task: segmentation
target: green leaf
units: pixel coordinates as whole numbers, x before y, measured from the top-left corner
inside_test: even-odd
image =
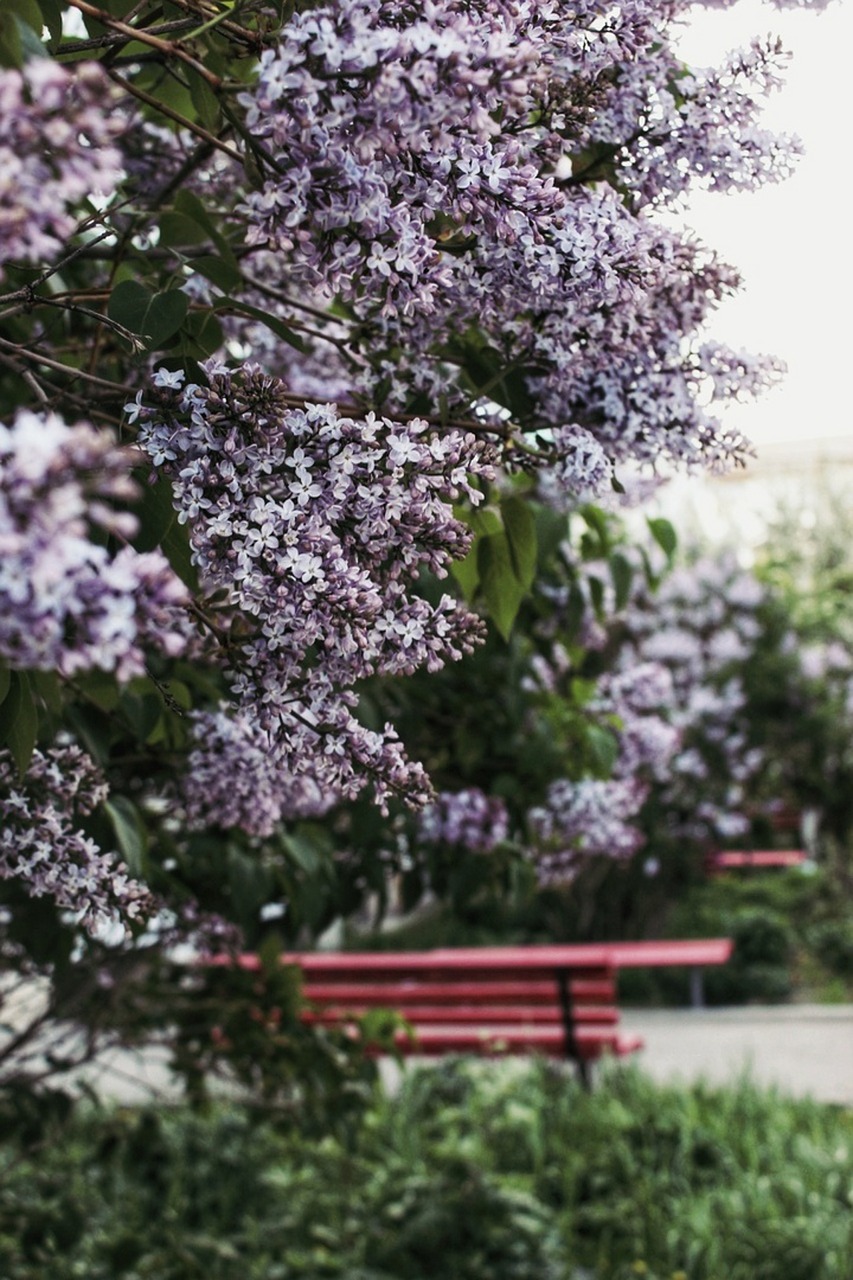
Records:
[[[109,317],[133,333],[145,338],[148,349],[152,350],[160,346],[180,328],[187,314],[188,306],[188,297],[178,289],[155,294],[137,281],[129,280],[118,284],[111,293],[107,310]]]
[[[10,690],[11,684],[11,673],[9,669],[4,663],[0,662],[0,704],[2,704]]]
[[[596,576],[590,574],[588,581],[591,600],[596,614],[601,615],[604,608],[604,586],[600,579]]]
[[[55,671],[31,671],[30,676],[30,681],[33,694],[50,713],[61,714],[63,707],[62,687],[58,675]]]
[[[481,591],[490,616],[504,639],[508,640],[526,590],[519,581],[514,571],[508,540],[505,534],[494,534],[480,540],[477,550],[477,562]]]
[[[647,518],[647,525],[653,537],[669,559],[672,559],[677,547],[677,536],[673,525],[667,520],[663,518]]]
[[[141,503],[137,509],[138,529],[133,541],[135,549],[142,552],[147,552],[159,547],[164,537],[177,518],[177,514],[173,504],[173,494],[171,481],[159,473],[154,484],[143,484]]]
[[[217,300],[214,305],[215,310],[238,315],[242,315],[260,322],[278,337],[303,354],[307,352],[307,348],[302,338],[291,330],[285,323],[278,318],[256,307],[230,297],[224,297]]]
[[[10,751],[19,774],[23,776],[28,768],[37,739],[38,727],[38,715],[27,675],[22,672],[11,672],[10,677],[10,688],[0,707],[0,740]]]
[[[610,567],[615,593],[616,609],[622,609],[628,603],[633,577],[633,568],[627,557],[622,553],[617,551],[610,557]]]
[[[210,310],[190,312],[181,331],[181,347],[185,354],[196,360],[201,360],[211,355],[223,345],[225,338],[223,329],[215,314]]]
[[[310,876],[315,875],[321,866],[321,856],[320,851],[312,840],[302,832],[296,832],[283,835],[281,841],[283,848],[298,868]]]
[[[450,566],[450,573],[461,589],[464,598],[469,604],[474,600],[480,580],[479,578],[478,561],[476,544],[474,544],[465,557],[461,560],[453,562]]]
[[[239,269],[233,261],[213,255],[204,255],[193,259],[191,264],[194,271],[202,275],[227,294],[239,284],[241,277]]]
[[[603,727],[593,725],[587,729],[587,746],[593,767],[598,775],[602,777],[608,777],[611,773],[618,754],[619,745],[616,735]]]
[[[193,593],[198,593],[200,589],[198,574],[193,561],[187,526],[179,523],[176,519],[164,535],[161,541],[160,546],[175,573]]]
[[[535,576],[537,560],[537,538],[535,521],[530,505],[521,498],[510,496],[501,501],[501,511],[509,548],[513,571],[520,585],[527,591],[532,586]]]
[[[80,687],[87,699],[101,710],[108,712],[114,710],[119,701],[120,691],[114,676],[107,671],[93,670],[80,677],[78,682]]]
[[[120,709],[135,737],[142,742],[148,741],[150,736],[157,727],[163,713],[162,698],[158,692],[152,692],[139,696],[124,690],[120,698]]]
[[[166,211],[161,215],[159,223],[159,243],[165,247],[190,246],[206,242],[210,239],[209,234],[202,225],[184,213],[172,211]]]
[[[103,805],[113,827],[120,852],[132,875],[137,878],[144,877],[146,846],[146,831],[137,807],[127,797],[120,795],[112,795]]]
[[[238,916],[245,920],[253,918],[272,892],[273,884],[271,873],[254,859],[247,856],[232,846],[228,852],[228,875],[231,897]]]
[[[186,189],[182,189],[176,196],[174,202],[174,210],[184,214],[203,227],[223,258],[238,271],[238,279],[240,275],[237,261],[226,239],[198,196]]]
[[[0,66],[15,69],[22,68],[24,61],[24,52],[23,33],[27,24],[21,22],[12,11],[1,11],[0,16]]]
[[[208,82],[192,68],[188,68],[186,74],[191,98],[200,122],[207,130],[213,132],[217,131],[221,122],[221,113],[218,98]]]
[[[47,28],[52,42],[59,43],[62,35],[62,18],[63,6],[60,0],[38,0],[44,24]]]

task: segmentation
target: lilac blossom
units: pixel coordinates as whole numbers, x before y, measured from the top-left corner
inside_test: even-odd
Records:
[[[51,897],[59,909],[72,913],[87,932],[95,932],[112,923],[140,921],[155,907],[147,888],[131,877],[126,867],[111,853],[104,853],[80,828],[79,823],[107,798],[108,788],[92,760],[76,745],[63,741],[44,752],[35,750],[24,777],[19,779],[9,752],[0,749],[0,877],[19,881],[31,897]]]
[[[238,756],[240,776],[253,776],[263,802],[250,822],[266,831],[274,816],[304,812],[307,796],[322,797],[322,806],[353,796],[369,778],[381,803],[400,792],[421,803],[430,791],[423,770],[406,760],[392,727],[371,731],[357,721],[354,683],[372,675],[408,674],[421,667],[433,670],[471,650],[483,634],[482,623],[447,594],[431,604],[410,589],[422,568],[444,578],[450,560],[465,555],[471,534],[453,515],[451,503],[461,497],[480,500],[471,478],[492,475],[492,453],[473,436],[454,431],[437,433],[417,418],[404,424],[368,415],[361,422],[340,415],[332,405],[291,406],[283,384],[251,365],[235,376],[222,366],[210,366],[208,387],[189,386],[180,395],[162,387],[163,409],[144,411],[140,440],[155,464],[171,476],[178,519],[186,525],[205,592],[222,592],[227,613],[241,619],[229,664],[234,722],[228,729],[217,711],[214,751],[207,748],[209,721],[200,722],[190,769],[206,782],[203,792],[190,779],[191,811],[215,819],[206,797],[227,796],[231,766]],[[233,816],[240,804],[234,796],[226,805]]]
[[[564,883],[571,880],[586,861],[595,856],[621,860],[630,858],[643,846],[645,835],[633,823],[648,793],[648,786],[637,779],[603,780],[586,779],[576,782],[562,779],[550,784],[543,804],[530,810],[528,820],[534,841],[533,855],[538,879],[543,885]]]
[[[459,383],[446,359],[448,341],[476,326],[500,362],[521,368],[531,407],[522,427],[546,432],[546,484],[580,497],[606,488],[610,463],[726,467],[747,455],[746,441],[722,429],[713,412],[714,402],[760,390],[779,375],[778,363],[730,351],[699,334],[715,304],[739,285],[737,274],[698,244],[667,230],[653,214],[659,205],[676,203],[693,180],[727,191],[784,176],[798,151],[795,142],[761,131],[756,124],[762,98],[777,86],[783,56],[773,41],[757,43],[718,70],[686,72],[670,45],[670,25],[682,6],[586,0],[570,12],[527,0],[472,5],[436,0],[403,24],[395,4],[337,0],[290,18],[276,47],[263,54],[258,81],[242,98],[248,125],[273,158],[275,173],[244,201],[248,243],[260,250],[275,297],[341,297],[350,309],[356,340],[341,359],[343,336],[328,331],[328,362],[335,385],[399,414],[417,397],[489,418],[496,406]],[[578,158],[604,147],[613,170],[609,180],[594,181]]]
[[[144,673],[147,650],[177,656],[185,651],[193,632],[185,609],[189,595],[159,550],[140,554],[127,545],[113,553],[92,535],[97,526],[123,538],[132,535],[137,525],[134,515],[116,509],[115,504],[137,495],[130,478],[132,454],[116,447],[113,437],[82,422],[70,427],[56,415],[20,411],[11,426],[0,424],[0,657],[16,668],[57,669],[64,677],[93,668],[114,672],[121,681]]]
[[[417,819],[418,840],[428,844],[441,844],[461,847],[475,853],[488,853],[509,836],[509,819],[505,804],[500,797],[487,794],[477,787],[468,787],[456,792],[440,791],[432,804],[422,810]]]
[[[44,263],[53,259],[76,228],[74,208],[94,194],[111,195],[121,174],[120,157],[114,142],[127,126],[117,107],[109,104],[112,86],[97,63],[78,63],[68,67],[41,57],[29,59],[22,69],[0,69],[0,280],[5,262]]]
[[[628,642],[620,661],[629,674],[638,661],[662,664],[669,671],[673,686],[667,720],[681,734],[682,746],[673,756],[667,778],[662,779],[662,800],[672,815],[672,832],[696,839],[728,839],[744,834],[750,824],[742,808],[750,780],[758,776],[765,765],[764,752],[750,744],[746,719],[746,693],[740,670],[753,652],[761,627],[756,614],[767,600],[767,592],[753,575],[741,569],[732,555],[701,559],[670,574],[653,598],[635,600],[627,613]]]

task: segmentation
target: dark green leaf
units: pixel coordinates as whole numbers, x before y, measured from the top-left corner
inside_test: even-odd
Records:
[[[228,293],[237,286],[241,278],[240,270],[233,261],[212,255],[203,255],[192,260],[193,270],[204,276],[225,293]]]
[[[513,570],[520,585],[527,591],[532,585],[535,577],[537,558],[537,544],[535,520],[530,505],[519,497],[512,496],[502,499],[501,509]]]
[[[622,553],[617,551],[610,557],[610,567],[615,593],[615,601],[617,609],[622,609],[627,603],[630,595],[631,585],[633,578],[633,568],[627,557]]]
[[[226,239],[198,196],[185,188],[176,195],[174,202],[175,210],[184,214],[204,228],[222,256],[236,267],[236,260]]]
[[[38,715],[27,675],[21,672],[11,672],[10,686],[6,697],[0,706],[0,740],[10,751],[19,774],[25,774],[30,762],[37,738],[38,728]]]
[[[103,711],[113,711],[118,704],[120,693],[115,677],[108,672],[95,670],[91,671],[80,677],[78,683],[87,700]]]
[[[219,349],[225,341],[224,332],[218,319],[211,310],[193,312],[189,314],[181,332],[181,345],[184,352],[194,359],[201,360],[211,355]]]
[[[475,597],[479,583],[479,576],[477,550],[475,543],[463,560],[453,562],[450,567],[450,573],[459,586],[466,601],[470,604]]]
[[[592,766],[599,776],[606,777],[610,775],[618,753],[618,740],[614,733],[600,726],[590,726],[587,731],[587,746],[590,754]]]
[[[252,858],[248,857],[233,846],[228,853],[228,870],[229,886],[233,903],[237,913],[244,921],[253,918],[269,896],[273,889],[272,877],[269,871]]]
[[[44,23],[50,34],[51,41],[57,44],[60,40],[62,33],[62,16],[63,6],[60,0],[38,0]]]
[[[27,24],[21,22],[15,14],[10,11],[0,12],[0,67],[19,69],[24,63],[24,53],[23,32]]]
[[[126,797],[121,795],[113,795],[103,805],[113,827],[120,852],[132,875],[137,878],[144,876],[146,841],[145,829],[136,806]]]
[[[144,743],[156,728],[163,712],[163,702],[159,692],[153,691],[142,696],[134,695],[126,690],[121,694],[120,703],[121,711],[136,738]]]
[[[220,125],[221,117],[219,102],[209,83],[193,69],[189,68],[186,72],[191,98],[199,120],[204,127],[210,131],[216,131]]]
[[[30,681],[33,694],[50,713],[61,714],[63,707],[62,688],[57,673],[53,671],[31,671],[30,676]]]
[[[260,322],[268,328],[277,336],[300,352],[305,353],[307,349],[303,339],[278,318],[256,307],[229,297],[224,297],[216,300],[215,309],[229,314],[242,315]]]
[[[481,591],[490,616],[504,639],[508,639],[526,590],[515,575],[507,536],[501,533],[483,538],[478,545],[477,555]]]
[[[670,560],[673,556],[677,547],[677,536],[674,528],[670,522],[663,518],[647,518],[647,524],[653,537]]]
[[[11,687],[11,673],[8,667],[0,660],[0,705],[4,701]]]
[[[586,609],[586,602],[582,589],[574,582],[570,588],[565,613],[565,624],[567,635],[570,641],[574,639],[581,627]]]
[[[191,591],[198,592],[200,588],[197,570],[193,562],[187,526],[179,523],[176,519],[162,538],[160,545],[174,571]]]
[[[210,238],[208,232],[195,220],[184,213],[172,211],[166,211],[161,216],[159,224],[159,242],[165,247],[189,246],[207,242]]]
[[[158,547],[170,527],[176,520],[177,514],[173,504],[172,483],[163,475],[159,473],[154,484],[144,484],[142,492],[142,500],[137,510],[138,530],[133,540],[134,548],[145,553]]]
[[[108,303],[108,315],[123,327],[144,338],[149,349],[158,347],[178,330],[186,317],[188,306],[188,297],[179,290],[170,290],[155,295],[138,281],[129,280],[118,284],[113,290]]]

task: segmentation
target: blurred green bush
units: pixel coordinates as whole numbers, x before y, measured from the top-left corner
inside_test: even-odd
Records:
[[[631,1067],[606,1070],[591,1095],[554,1064],[447,1061],[425,1070],[408,1070],[395,1096],[377,1095],[359,1131],[318,1140],[280,1130],[237,1110],[221,1108],[199,1116],[184,1111],[123,1110],[55,1121],[35,1149],[9,1139],[0,1147],[0,1276],[11,1280],[435,1280],[680,1280],[849,1280],[853,1266],[853,1115],[839,1109],[785,1100],[744,1083],[729,1090],[659,1088]]]

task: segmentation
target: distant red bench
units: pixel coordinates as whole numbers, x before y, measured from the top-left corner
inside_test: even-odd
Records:
[[[787,850],[729,850],[716,852],[709,855],[706,861],[707,870],[711,874],[718,874],[732,869],[753,868],[763,869],[780,867],[785,868],[800,866],[807,860],[808,854],[802,850]]]
[[[305,1002],[304,1021],[322,1026],[353,1026],[373,1008],[396,1010],[408,1025],[394,1035],[394,1045],[401,1054],[433,1056],[472,1053],[492,1055],[538,1053],[575,1061],[582,1079],[588,1081],[590,1064],[606,1054],[625,1055],[642,1048],[642,1039],[619,1033],[619,1012],[616,1002],[616,974],[620,967],[688,965],[697,974],[704,965],[725,963],[733,946],[728,939],[682,941],[440,949],[426,952],[321,953],[284,953],[280,960],[301,969]],[[261,965],[257,956],[244,954],[237,963],[253,970]],[[231,963],[230,959],[215,957],[212,963]]]

